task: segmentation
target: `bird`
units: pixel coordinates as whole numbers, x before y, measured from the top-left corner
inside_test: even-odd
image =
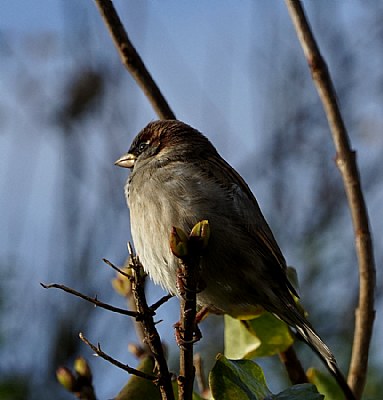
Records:
[[[348,399],[353,400],[354,396],[337,364],[335,357],[299,309],[294,298],[299,296],[288,278],[286,261],[252,191],[239,173],[223,159],[209,139],[196,129],[178,120],[157,120],[149,123],[134,139],[129,150],[116,161],[114,165],[132,169],[124,188],[130,214],[131,234],[136,251],[145,270],[153,281],[171,293],[177,295],[177,272],[179,262],[170,249],[169,234],[173,226],[179,227],[185,232],[189,232],[198,221],[208,220],[211,233],[208,245],[201,261],[201,274],[204,289],[197,294],[197,304],[216,314],[226,314],[239,319],[247,319],[259,313],[259,307],[273,314],[286,323],[317,353],[341,387]]]

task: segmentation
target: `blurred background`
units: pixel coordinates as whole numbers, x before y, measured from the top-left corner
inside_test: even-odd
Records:
[[[130,240],[129,215],[122,190],[129,171],[114,167],[113,163],[129,146],[134,135],[157,116],[122,64],[93,1],[59,0],[21,1],[3,2],[0,18],[0,394],[3,399],[72,399],[55,381],[55,370],[59,365],[71,366],[75,357],[83,354],[92,366],[98,399],[113,398],[129,378],[125,373],[91,355],[91,351],[77,338],[80,331],[116,358],[133,366],[137,363],[126,347],[137,340],[131,319],[107,312],[58,290],[44,290],[39,283],[62,283],[123,308],[126,302],[110,286],[115,273],[102,263],[104,257],[121,266],[127,256],[126,243]],[[130,37],[177,116],[206,134],[250,185],[290,265],[297,268],[303,302],[317,331],[334,351],[344,371],[348,366],[358,292],[358,276],[352,227],[328,126],[301,50],[283,2],[249,0],[196,2],[115,0],[115,5]],[[375,242],[375,255],[378,268],[377,315],[370,357],[370,370],[366,394],[373,398],[382,391],[382,280],[383,190],[382,186],[383,118],[383,3],[378,1],[304,1],[312,27],[331,72],[354,149],[358,151],[358,160]],[[222,319],[213,316],[202,323],[204,338],[198,345],[208,367],[223,346]],[[168,347],[171,369],[177,370],[177,353],[172,326],[178,319],[177,301],[173,299],[158,312],[159,330]],[[275,393],[287,385],[287,378],[277,359],[259,360],[266,372],[267,383]],[[316,356],[303,345],[297,350],[305,365],[322,367]],[[163,294],[162,289],[148,284],[148,300],[155,301]]]

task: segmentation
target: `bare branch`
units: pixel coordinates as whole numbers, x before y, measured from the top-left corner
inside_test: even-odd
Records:
[[[54,288],[60,289],[75,296],[79,297],[85,300],[94,304],[98,307],[106,309],[110,311],[129,316],[137,318],[139,317],[139,313],[112,306],[106,303],[101,302],[96,298],[90,297],[64,285],[58,284],[50,284],[48,285],[41,283],[40,284],[42,287],[47,289]]]
[[[115,9],[111,0],[95,0],[97,6],[111,35],[115,45],[119,53],[122,62],[143,91],[157,114],[162,119],[176,119],[174,114],[160,90],[147,69],[138,53],[129,39],[126,31]]]
[[[284,365],[289,377],[290,381],[293,385],[297,384],[306,383],[309,381],[302,366],[300,361],[297,356],[293,346],[290,346],[286,351],[279,353],[279,357],[281,361]]]
[[[359,173],[356,161],[355,152],[351,148],[347,132],[338,106],[336,94],[327,66],[321,54],[304,13],[303,6],[299,0],[285,0],[287,6],[312,74],[313,79],[324,107],[333,138],[337,154],[336,161],[342,176],[352,217],[359,268],[360,281],[359,302],[356,312],[356,318],[351,362],[348,378],[348,382],[356,397],[360,400],[365,385],[368,366],[368,356],[375,315],[374,305],[375,281],[375,264],[368,215],[361,186]]]
[[[96,346],[89,341],[81,332],[79,335],[80,339],[86,344],[94,351],[97,356],[99,356],[114,365],[130,374],[152,381],[156,381],[157,377],[153,375],[150,375],[129,366],[120,362],[107,354],[101,350],[100,343]]]
[[[196,320],[196,309],[197,305],[196,298],[197,293],[200,264],[200,256],[197,257],[188,257],[188,259],[180,262],[181,266],[178,271],[178,275],[180,291],[180,321],[176,326],[176,333],[177,339],[180,349],[180,373],[178,378],[179,388],[179,400],[191,400],[192,398],[195,373],[193,351],[194,342],[200,338],[195,336],[197,331]]]
[[[193,387],[195,375],[193,352],[194,343],[200,339],[201,335],[196,318],[197,300],[197,294],[203,284],[200,278],[201,258],[208,245],[210,234],[210,228],[207,219],[197,223],[192,229],[188,237],[180,228],[173,227],[170,237],[170,247],[173,253],[179,259],[179,267],[177,273],[177,286],[180,297],[180,321],[175,325],[177,342],[180,348],[180,373],[178,379],[178,386],[179,400],[192,400],[193,394]]]
[[[127,273],[122,270],[114,265],[113,263],[108,260],[104,258],[103,259],[104,263],[111,267],[113,269],[120,274],[127,278],[128,278],[132,277]]]
[[[156,329],[153,317],[153,312],[148,306],[145,295],[144,283],[145,275],[143,271],[143,268],[138,259],[134,254],[130,243],[128,243],[128,247],[130,255],[130,265],[134,273],[131,279],[132,287],[132,292],[136,305],[138,311],[141,316],[140,321],[142,324],[146,342],[155,359],[158,370],[158,384],[160,388],[161,394],[163,400],[174,400],[174,395],[171,380],[171,375],[169,371],[160,337]]]
[[[207,384],[205,374],[204,372],[203,361],[200,353],[197,353],[194,357],[194,363],[196,374],[196,381],[200,392],[202,397],[205,398],[210,398],[211,396],[209,385]]]
[[[171,294],[167,294],[160,299],[151,306],[149,307],[153,312],[156,311],[159,307],[165,303],[173,297],[175,297]]]
[[[131,269],[129,265],[130,256],[128,256],[124,264],[124,270],[117,267],[107,259],[103,259],[104,262],[113,269],[118,272],[119,275],[117,279],[122,282],[124,282],[124,296],[128,304],[128,308],[136,312],[137,310],[136,303],[132,293],[132,282],[133,274]],[[142,350],[147,354],[151,355],[150,349],[147,343],[146,344],[144,329],[141,322],[141,319],[136,319],[134,322],[135,331],[139,340],[142,345]],[[142,283],[144,287],[146,282],[143,278]],[[156,310],[152,310],[153,316]],[[128,272],[123,271],[127,270]]]

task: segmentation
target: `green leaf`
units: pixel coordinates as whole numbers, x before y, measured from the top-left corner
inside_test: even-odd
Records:
[[[161,400],[161,396],[159,388],[151,381],[137,376],[133,375],[122,389],[115,398],[115,400],[145,399],[157,400]],[[141,371],[149,374],[153,374],[154,365],[154,361],[152,357],[148,356],[143,359],[137,369]]]
[[[217,358],[215,365],[209,375],[209,383],[213,398],[216,400],[259,400],[271,395],[271,393],[267,387],[262,369],[255,363],[249,360],[229,360],[221,354]]]
[[[225,323],[224,338],[224,342],[225,356],[231,359],[235,359],[252,358],[252,356],[260,346],[261,344],[260,340],[253,335],[243,326],[242,321],[233,318],[225,315],[224,319]]]
[[[295,385],[291,387],[276,395],[273,395],[272,398],[274,400],[323,400],[324,396],[318,393],[316,387],[311,384],[306,383],[302,384]]]
[[[209,383],[212,395],[214,400],[305,400],[323,400],[323,395],[319,394],[315,386],[311,384],[302,384],[293,386],[276,395],[272,394],[267,386],[263,372],[257,364],[250,360],[230,360],[220,354],[209,376]]]
[[[338,385],[333,377],[327,374],[325,374],[311,367],[307,372],[307,377],[308,375],[309,382],[313,383],[317,388],[319,392],[325,395],[326,400],[341,400],[344,398],[344,394]]]
[[[249,359],[257,357],[270,356],[284,351],[293,344],[294,340],[286,324],[268,312],[264,312],[259,316],[251,320],[240,321],[225,315],[225,356],[232,359],[241,359],[245,358]]]

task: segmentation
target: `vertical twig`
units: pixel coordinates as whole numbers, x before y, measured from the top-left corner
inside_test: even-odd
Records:
[[[365,385],[368,366],[368,356],[375,315],[374,304],[375,280],[375,266],[372,242],[369,225],[368,215],[361,186],[359,173],[356,161],[355,152],[351,148],[348,136],[337,102],[335,90],[325,62],[320,52],[305,15],[301,2],[297,0],[285,0],[288,9],[313,77],[314,82],[324,107],[333,138],[337,154],[336,162],[342,176],[351,213],[354,230],[357,256],[359,265],[360,286],[359,295],[359,303],[357,308],[351,361],[348,377],[348,382],[356,397],[360,399]]]
[[[182,261],[179,274],[182,280],[182,285],[180,301],[180,323],[179,330],[181,334],[180,353],[180,373],[178,378],[179,388],[179,400],[192,400],[195,373],[193,351],[193,346],[195,341],[196,321],[196,309],[197,305],[196,298],[200,265],[200,257],[191,257]]]
[[[180,297],[180,320],[176,325],[176,332],[177,342],[180,347],[180,373],[178,378],[179,400],[192,400],[195,371],[193,360],[193,344],[201,338],[201,334],[196,321],[197,293],[203,284],[200,278],[201,258],[208,245],[210,234],[210,227],[207,219],[197,223],[192,229],[189,236],[179,228],[173,227],[170,236],[170,247],[172,252],[179,260],[180,267],[177,272],[177,286]]]
[[[158,370],[157,376],[162,398],[164,400],[174,400],[174,394],[171,382],[171,375],[169,371],[160,337],[156,328],[153,316],[153,312],[149,307],[146,300],[143,282],[145,278],[143,269],[137,258],[133,253],[131,246],[129,245],[129,252],[131,256],[130,260],[130,264],[134,272],[134,276],[132,280],[132,291],[138,311],[142,316],[141,322],[143,327],[146,341],[155,359]]]
[[[206,381],[205,373],[203,365],[203,361],[201,356],[200,353],[197,353],[194,358],[194,362],[196,375],[196,381],[200,392],[202,397],[205,398],[210,398],[211,396],[210,390],[209,386]]]
[[[145,333],[144,328],[142,323],[136,319],[134,321],[134,325],[137,337],[142,347],[142,350],[150,354],[150,349],[148,344],[146,340],[145,339]],[[136,301],[133,295],[132,291],[132,287],[133,286],[130,286],[130,290],[126,297],[128,304],[128,309],[133,311],[138,312]],[[129,265],[130,261],[131,255],[125,260],[124,267]],[[146,282],[144,279],[142,283],[143,287],[143,291],[145,292]],[[129,278],[126,276],[124,277],[130,279]],[[131,285],[131,281],[129,280],[130,284]],[[121,273],[121,271],[118,272]]]
[[[176,119],[175,115],[149,72],[145,66],[141,58],[133,45],[129,39],[126,31],[115,9],[111,0],[94,0],[97,6],[111,35],[115,45],[118,51],[123,64],[134,78],[148,99],[160,119]]]
[[[289,377],[291,383],[294,385],[308,382],[308,379],[292,345],[286,351],[279,353],[279,357],[281,361],[284,365]]]

